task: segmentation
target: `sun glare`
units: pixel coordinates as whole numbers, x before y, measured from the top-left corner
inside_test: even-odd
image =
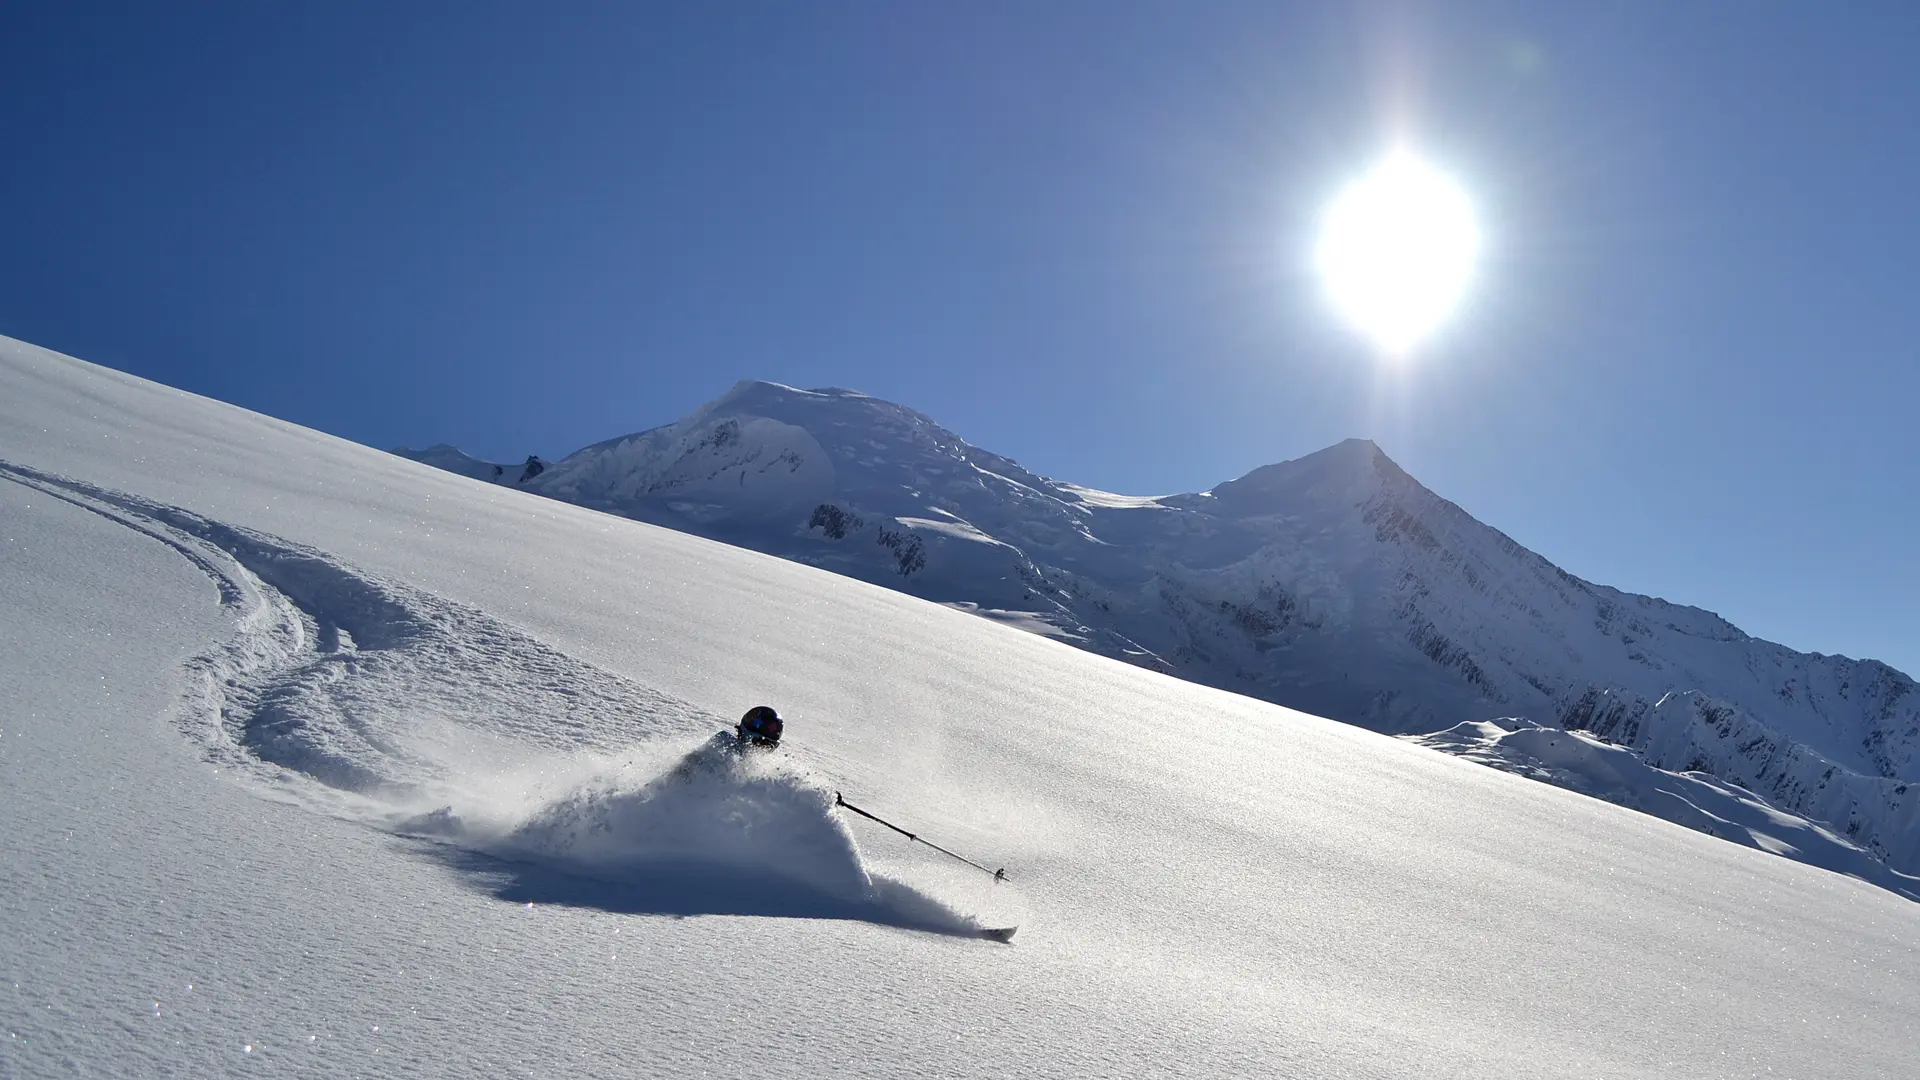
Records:
[[[1315,251],[1314,264],[1335,310],[1389,356],[1402,357],[1440,326],[1457,306],[1471,280],[1481,241],[1472,206],[1462,188],[1444,173],[1402,151],[1391,156],[1344,189],[1326,209]]]

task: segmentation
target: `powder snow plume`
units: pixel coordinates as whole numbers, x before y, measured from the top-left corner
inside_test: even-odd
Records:
[[[780,755],[736,751],[730,734],[720,733],[673,759],[641,746],[624,762],[590,758],[552,764],[533,777],[502,777],[438,809],[392,822],[394,831],[442,840],[498,860],[504,896],[672,914],[749,914],[856,919],[933,932],[973,935],[981,925],[931,895],[866,868],[855,837],[833,809],[833,791],[823,780]]]

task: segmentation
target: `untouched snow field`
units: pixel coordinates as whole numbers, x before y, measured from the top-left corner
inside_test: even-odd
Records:
[[[0,1076],[767,1076],[1896,1077],[1920,1061],[1920,906],[1880,888],[1409,743],[1173,679],[829,573],[457,476],[0,338]],[[709,761],[703,739],[762,700],[790,717],[780,760]],[[831,807],[833,791],[1012,875],[1002,886]],[[1012,947],[962,936],[969,926],[1021,923]]]

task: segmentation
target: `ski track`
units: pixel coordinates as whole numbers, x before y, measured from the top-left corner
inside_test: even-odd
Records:
[[[705,747],[672,762],[693,739],[723,723],[706,711],[568,656],[485,613],[412,587],[364,575],[323,552],[157,502],[0,460],[0,476],[130,529],[175,551],[208,577],[235,623],[234,636],[188,662],[188,686],[176,725],[211,761],[261,795],[459,848],[434,853],[452,866],[510,882],[498,894],[674,914],[731,913],[862,919],[915,929],[971,935],[979,927],[931,896],[866,870],[853,836],[832,812],[829,786],[791,763],[696,769],[692,782],[682,782]],[[741,894],[763,898],[742,907]]]

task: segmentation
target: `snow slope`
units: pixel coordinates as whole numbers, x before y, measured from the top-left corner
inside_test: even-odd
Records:
[[[816,569],[468,480],[10,341],[0,345],[0,1029],[0,1076],[1106,1075],[1859,1077],[1904,1075],[1915,1055],[1920,908],[1893,893],[1381,735],[1161,675]],[[713,766],[699,751],[704,734],[762,699],[790,715],[785,761]],[[1010,888],[826,808],[832,790],[1009,869]],[[1023,925],[1012,947],[962,937],[959,927],[1010,917]]]
[[[509,469],[503,481],[540,494],[780,555],[956,606],[1165,672],[1387,732],[1431,732],[1503,715],[1596,732],[1667,772],[1702,771],[1742,787],[1795,814],[1826,823],[1893,869],[1920,875],[1920,696],[1910,678],[1878,662],[1801,653],[1747,636],[1712,613],[1581,581],[1418,484],[1369,441],[1351,440],[1299,460],[1266,466],[1204,493],[1150,498],[1119,496],[1049,480],[966,442],[915,411],[847,390],[804,390],[750,381],[668,427],[589,446],[524,482]]]

